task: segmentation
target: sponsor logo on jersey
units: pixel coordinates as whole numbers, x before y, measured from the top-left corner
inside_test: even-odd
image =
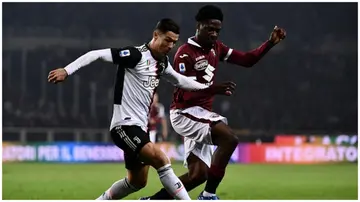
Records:
[[[201,60],[195,63],[194,68],[195,70],[200,71],[201,71],[207,68],[208,64],[208,60],[204,59],[205,60]]]
[[[195,61],[198,61],[205,58],[205,56],[203,55],[200,56],[195,58]]]
[[[144,87],[149,88],[147,87],[154,88],[158,87],[159,83],[159,79],[158,78],[154,76],[150,76],[148,80],[149,81],[144,81],[143,83]]]
[[[184,54],[179,56],[181,58],[188,57],[188,55],[187,54]]]
[[[182,74],[183,73],[186,71],[185,63],[179,63],[179,70]]]
[[[130,51],[128,50],[122,50],[122,52],[121,50],[119,54],[120,56],[121,57],[125,57],[130,56]]]

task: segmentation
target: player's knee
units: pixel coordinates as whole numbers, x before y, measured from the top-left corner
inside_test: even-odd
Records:
[[[147,179],[140,179],[142,180],[138,180],[134,182],[129,181],[131,182],[129,182],[136,190],[137,191],[143,188],[147,185]]]
[[[169,159],[163,151],[157,148],[156,147],[154,154],[154,167],[157,169],[164,166],[164,165],[171,164],[170,160]]]
[[[147,147],[145,149],[146,155],[145,153],[147,163],[149,164],[156,169],[163,167],[165,165],[170,164],[170,160],[169,159],[163,151],[154,144],[152,143],[150,143],[143,147]]]
[[[232,149],[236,148],[238,144],[239,140],[237,136],[234,133],[230,133],[230,134],[225,137],[227,138],[224,138],[224,146],[225,146]]]

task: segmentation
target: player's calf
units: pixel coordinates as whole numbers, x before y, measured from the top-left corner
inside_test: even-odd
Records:
[[[225,170],[227,166],[232,154],[235,150],[238,144],[238,139],[229,126],[222,122],[219,122],[212,126],[211,135],[212,133],[212,140],[214,144],[218,146],[216,149],[212,158],[212,162],[208,174],[208,179],[205,187],[205,191],[202,194],[203,196],[208,197],[215,196],[216,190],[223,178],[225,173]]]
[[[186,200],[191,200],[183,184],[175,174],[172,168],[171,169],[171,164],[169,159],[164,152],[163,152],[157,147],[152,143],[150,142],[143,146],[140,152],[140,155],[146,163],[150,165],[156,169],[160,178],[161,182],[168,193],[177,199]]]
[[[141,189],[147,185],[145,184],[140,184],[138,185],[129,181],[128,178],[124,178],[118,181],[117,181],[107,190],[100,196],[95,200],[118,200],[123,198],[127,196],[132,193],[139,191]]]
[[[187,160],[189,172],[182,175],[179,178],[185,187],[186,190],[189,191],[202,184],[207,180],[207,176],[208,166],[201,160],[195,155],[191,152]],[[144,200],[149,200],[147,199],[156,200],[169,200],[175,198],[167,192],[164,188],[159,191],[153,195],[149,197],[143,197],[139,199]]]

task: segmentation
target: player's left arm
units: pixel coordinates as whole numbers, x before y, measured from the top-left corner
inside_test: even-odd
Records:
[[[232,49],[228,47],[221,43],[220,46],[220,53],[221,51],[220,59],[223,61],[234,64],[246,67],[251,67],[257,63],[269,50],[281,41],[286,37],[286,31],[282,28],[275,26],[274,29],[270,35],[269,40],[268,40],[255,49],[247,52],[243,52],[238,50]]]
[[[162,75],[164,78],[175,86],[186,90],[194,91],[208,88],[208,86],[204,84],[198,82],[175,71],[169,62],[168,64]]]

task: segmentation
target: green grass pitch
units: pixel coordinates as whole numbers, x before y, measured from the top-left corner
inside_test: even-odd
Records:
[[[227,167],[226,175],[218,190],[218,194],[221,199],[310,199],[357,199],[358,195],[357,180],[358,175],[357,164],[309,165],[250,165],[232,164]],[[126,171],[123,164],[62,164],[18,163],[3,163],[3,199],[84,199],[91,200],[96,198],[116,180],[125,177]],[[162,187],[155,171],[151,167],[148,183],[146,187],[138,192],[127,197],[126,199],[137,199],[141,196],[146,196],[156,192]],[[177,175],[183,174],[186,170],[181,164],[177,163],[172,165]],[[195,199],[202,190],[205,184],[190,192],[191,199]]]

